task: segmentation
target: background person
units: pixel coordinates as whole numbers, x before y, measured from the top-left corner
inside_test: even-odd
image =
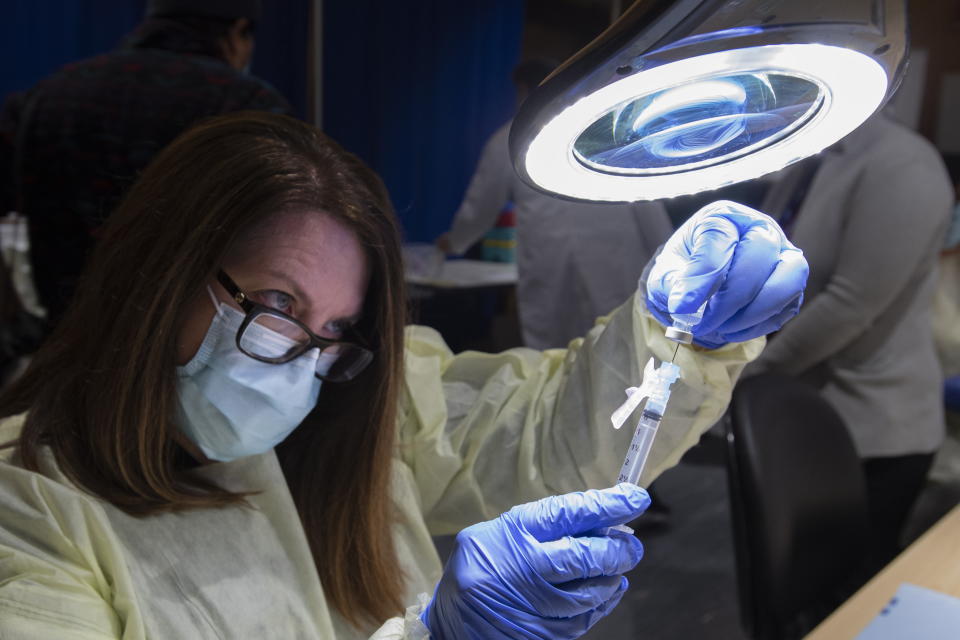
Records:
[[[956,202],[938,262],[938,278],[932,306],[933,334],[939,361],[944,377],[944,399],[947,430],[946,437],[936,456],[930,472],[930,480],[956,487],[960,484],[960,185],[953,171],[954,167],[950,167],[954,184]]]
[[[651,202],[624,204],[573,202],[557,198],[529,187],[514,172],[508,147],[510,121],[499,128],[486,143],[462,203],[455,214],[449,231],[437,239],[437,246],[446,253],[462,254],[493,227],[505,203],[513,201],[516,219],[518,280],[517,302],[523,341],[526,346],[537,349],[565,347],[569,341],[586,333],[598,317],[606,313],[632,293],[645,265],[674,229],[662,204]],[[513,72],[519,103],[553,70],[553,63],[535,59],[520,63]]]
[[[803,377],[818,386],[849,427],[866,473],[875,567],[882,566],[898,552],[902,527],[922,487],[934,455],[944,438],[942,378],[932,338],[931,303],[937,277],[936,264],[953,203],[953,189],[938,152],[922,137],[880,113],[817,158],[796,165],[771,186],[762,208],[781,220],[791,239],[803,250],[811,266],[806,302],[797,318],[778,333],[748,373],[770,370]]]
[[[716,348],[684,347],[677,357],[685,377],[675,387],[648,465],[650,479],[677,460],[722,413],[737,374],[763,347],[761,336],[797,311],[807,265],[770,218],[727,202],[698,213],[673,235],[651,271],[648,296],[633,296],[567,350],[452,354],[435,331],[404,325],[404,292],[398,228],[378,177],[312,127],[287,117],[249,112],[208,121],[179,138],[150,165],[109,221],[68,313],[19,379],[0,398],[3,440],[13,440],[0,465],[0,636],[21,638],[270,637],[333,638],[436,638],[577,637],[615,605],[627,585],[621,576],[641,557],[637,539],[608,527],[637,517],[649,499],[635,486],[549,496],[613,483],[631,434],[610,428],[609,417],[650,356],[668,357],[674,350],[654,316],[697,306],[727,277],[706,311],[714,329],[699,338]],[[443,570],[430,535],[458,532],[458,547]]]
[[[287,114],[291,109],[285,100],[266,83],[246,74],[253,53],[255,25],[260,15],[260,0],[150,0],[145,19],[117,50],[68,65],[23,94],[16,94],[7,101],[0,116],[0,211],[16,211],[28,217],[33,274],[41,304],[47,309],[49,323],[56,323],[64,312],[99,229],[125,191],[158,151],[202,117],[251,108]]]
[[[20,363],[20,357],[24,354],[34,351],[44,336],[43,322],[31,314],[24,308],[5,262],[0,259],[0,388],[10,379],[15,376]]]

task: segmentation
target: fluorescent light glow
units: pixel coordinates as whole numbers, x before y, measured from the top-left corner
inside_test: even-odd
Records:
[[[699,192],[758,177],[778,170],[796,161],[817,153],[848,134],[870,116],[881,104],[887,89],[887,77],[882,67],[870,57],[851,49],[817,44],[782,44],[724,51],[673,62],[627,77],[582,98],[555,117],[537,134],[523,158],[528,175],[539,186],[549,191],[573,197],[599,201],[623,201],[652,200]],[[637,98],[663,91],[666,100],[686,99],[683,87],[689,83],[704,83],[723,96],[721,88],[712,82],[715,78],[739,73],[776,74],[800,77],[821,87],[822,103],[810,118],[797,123],[797,129],[772,143],[752,145],[721,161],[705,161],[682,166],[677,170],[627,170],[618,175],[589,167],[574,155],[574,144],[585,129],[618,105]]]

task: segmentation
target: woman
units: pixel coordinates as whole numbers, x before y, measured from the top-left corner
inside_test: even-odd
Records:
[[[283,116],[249,113],[213,119],[179,138],[152,163],[111,218],[68,315],[22,377],[0,400],[4,439],[13,441],[0,468],[0,636],[23,638],[269,637],[328,638],[577,637],[617,603],[641,550],[635,538],[611,527],[639,516],[649,500],[633,485],[546,498],[482,523],[522,501],[612,483],[631,433],[611,430],[608,419],[650,355],[666,359],[674,352],[639,296],[616,311],[567,351],[451,354],[435,331],[403,325],[404,296],[397,227],[381,183],[368,169],[313,128]],[[673,236],[650,274],[650,307],[661,316],[697,305],[725,278],[704,319],[711,345],[762,335],[795,311],[806,274],[803,260],[766,216],[731,206],[705,213]],[[737,372],[762,349],[760,339],[712,350],[683,348],[676,358],[684,371],[651,457],[651,478],[675,461],[721,413]],[[429,537],[464,529],[444,572]]]

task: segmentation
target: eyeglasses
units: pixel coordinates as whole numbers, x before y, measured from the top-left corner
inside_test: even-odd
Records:
[[[355,378],[372,362],[374,355],[370,350],[352,343],[325,339],[316,335],[301,322],[281,312],[251,300],[222,269],[217,272],[217,279],[246,314],[236,336],[237,345],[241,352],[250,357],[266,363],[279,364],[289,362],[315,348],[321,349],[314,375],[324,381],[341,382]]]

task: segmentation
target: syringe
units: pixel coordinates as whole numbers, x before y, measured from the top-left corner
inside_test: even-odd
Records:
[[[676,364],[663,362],[658,369],[653,366],[654,361],[652,357],[645,367],[643,384],[638,388],[632,388],[627,391],[630,397],[611,417],[615,428],[619,428],[646,396],[647,402],[637,426],[619,475],[618,482],[629,482],[639,485],[643,470],[670,395],[670,386],[680,377],[680,369]]]
[[[619,475],[618,482],[628,482],[639,484],[646,462],[670,395],[670,387],[680,376],[680,368],[674,363],[680,344],[691,344],[693,337],[692,328],[701,321],[706,305],[706,300],[696,312],[689,314],[672,314],[673,325],[665,330],[665,337],[678,343],[670,363],[664,361],[658,369],[654,365],[654,358],[650,359],[645,367],[643,381],[640,387],[627,389],[628,400],[614,412],[611,418],[615,428],[619,428],[640,404],[644,397],[648,400],[642,412]]]

